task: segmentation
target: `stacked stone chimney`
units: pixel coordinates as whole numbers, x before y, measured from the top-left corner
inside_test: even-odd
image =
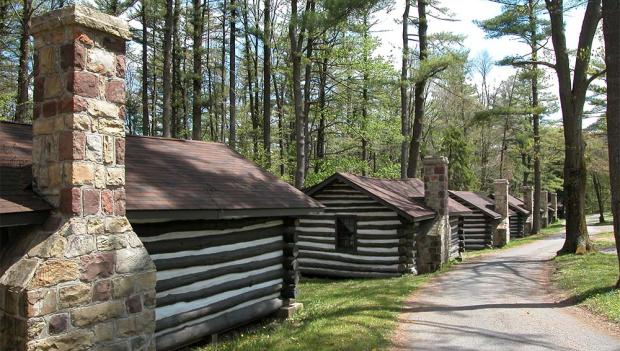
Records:
[[[448,203],[448,160],[444,157],[427,157],[423,160],[424,172],[425,202],[427,206],[438,212],[436,218],[428,228],[421,228],[416,239],[417,251],[417,260],[418,272],[423,273],[434,271],[438,269],[449,260],[450,244],[451,245]]]
[[[550,223],[553,223],[557,221],[558,219],[558,204],[557,193],[551,193],[549,194],[550,200],[550,205],[553,210],[553,214],[551,218],[550,219]]]
[[[541,226],[542,228],[546,228],[548,226],[549,222],[548,199],[548,191],[546,190],[541,190],[540,198],[541,222]]]
[[[7,271],[0,277],[0,316],[4,315],[0,332],[0,350],[154,350],[155,269],[152,261],[125,216],[125,135],[124,130],[125,104],[125,41],[131,37],[127,24],[123,21],[82,6],[70,6],[31,19],[34,48],[33,188],[55,208],[46,224],[19,237],[12,257],[2,257],[1,267]]]
[[[524,235],[530,235],[532,230],[533,212],[533,191],[532,187],[528,186],[524,186],[522,189],[523,193],[523,197],[524,207],[530,213],[525,221],[524,230]]]
[[[509,205],[508,200],[508,192],[509,182],[505,179],[498,179],[494,181],[494,193],[495,211],[502,216],[494,232],[493,242],[495,246],[501,247],[506,245],[510,240],[510,228],[508,212]]]

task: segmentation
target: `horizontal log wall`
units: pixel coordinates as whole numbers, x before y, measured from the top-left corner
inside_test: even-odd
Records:
[[[327,207],[323,214],[302,217],[297,228],[300,270],[302,274],[341,277],[376,277],[397,276],[410,271],[415,264],[413,225],[403,225],[398,214],[365,194],[341,182],[335,182],[312,196]],[[352,215],[357,217],[357,252],[342,252],[336,250],[335,239],[336,224],[334,219],[339,215],[348,216]]]
[[[453,199],[470,209],[473,213],[463,215],[463,223],[462,227],[463,243],[464,250],[479,250],[492,247],[493,246],[492,231],[493,221],[480,210],[469,203],[457,197]]]
[[[462,216],[449,216],[451,230],[450,237],[451,242],[450,251],[450,258],[453,259],[459,257],[461,252],[463,251],[463,247],[462,226],[463,224],[462,220]]]
[[[517,214],[509,217],[510,230],[510,234],[511,238],[519,238],[524,237],[525,216],[521,214]]]
[[[283,220],[278,218],[265,219],[243,219],[212,221],[190,221],[149,224],[135,224],[134,229],[143,242],[157,268],[157,283],[156,334],[158,350],[174,349],[223,330],[244,324],[273,312],[282,305],[281,295],[285,278],[284,261]]]

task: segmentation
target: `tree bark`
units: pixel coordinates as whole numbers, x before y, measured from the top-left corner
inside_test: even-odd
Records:
[[[540,122],[539,103],[538,78],[538,66],[535,62],[532,66],[531,91],[532,98],[531,103],[532,110],[533,136],[534,144],[533,149],[534,192],[534,201],[533,205],[535,209],[541,208],[540,198],[541,198],[542,184],[540,154]],[[538,27],[535,9],[536,5],[534,0],[528,0],[530,34],[531,38],[530,43],[531,57],[534,62],[538,61],[538,43],[537,39]],[[540,211],[533,211],[532,233],[537,234],[541,228],[541,216]]]
[[[599,223],[602,223],[601,224],[605,222],[604,213],[604,203],[602,193],[602,186],[599,178],[596,172],[592,172],[592,180],[593,186],[597,200],[597,203],[599,211]]]
[[[19,50],[19,69],[18,74],[16,107],[15,122],[23,122],[26,120],[28,108],[28,95],[29,79],[28,64],[30,52],[29,42],[30,32],[30,21],[32,14],[32,0],[23,0],[22,6],[21,27]]]
[[[182,86],[180,70],[181,69],[180,46],[179,30],[180,8],[180,0],[174,0],[172,43],[172,65],[171,69],[172,73],[171,109],[171,138],[178,138],[179,132],[179,96]]]
[[[264,65],[263,66],[263,145],[267,166],[267,167],[271,167],[271,0],[264,0],[264,7],[263,56]]]
[[[146,9],[147,4],[146,0],[141,0],[141,7],[142,37],[142,92],[141,96],[142,102],[142,135],[150,135],[149,128],[150,124],[149,119],[148,82],[148,31]]]
[[[253,61],[251,56],[250,47],[249,31],[248,12],[247,0],[244,0],[243,18],[244,34],[245,43],[244,47],[247,77],[247,84],[249,99],[249,107],[252,126],[252,132],[253,154],[256,160],[258,154],[259,123],[259,118],[255,106],[256,102],[254,95],[254,74]]]
[[[174,12],[173,8],[174,0],[166,0],[166,7],[163,51],[164,51],[163,82],[163,137],[171,137],[171,132],[172,94],[171,64],[172,62],[172,37]]]
[[[603,33],[604,31],[607,77],[607,126],[609,158],[610,179],[612,200],[612,209],[614,220],[614,234],[620,269],[620,20],[620,3],[616,0],[603,0]],[[620,289],[620,277],[616,285],[616,289]]]
[[[400,157],[401,165],[401,179],[407,179],[407,173],[408,150],[409,124],[408,101],[408,96],[407,92],[408,88],[408,72],[409,50],[408,26],[410,6],[411,6],[410,0],[405,0],[405,7],[402,19],[402,38],[403,44],[402,59],[400,83],[401,121],[401,132],[403,139],[401,143],[401,153]]]
[[[421,77],[416,81],[414,91],[414,118],[408,158],[407,176],[410,178],[415,178],[417,174],[418,164],[420,151],[422,130],[425,110],[425,93],[427,81],[426,77]],[[427,32],[428,26],[426,14],[426,10],[427,0],[418,0],[417,4],[418,12],[418,28],[419,54],[420,66],[428,59],[428,51]]]
[[[556,59],[555,68],[558,79],[560,101],[564,127],[565,151],[564,174],[564,188],[565,196],[564,203],[566,214],[566,239],[562,248],[557,254],[574,253],[584,253],[592,249],[592,244],[589,238],[585,218],[585,198],[587,173],[585,159],[585,145],[582,132],[582,117],[588,85],[587,72],[589,66],[592,42],[601,16],[601,0],[593,0],[588,2],[581,29],[577,51],[579,54],[576,58],[572,83],[570,61],[567,50],[563,16],[564,10],[562,0],[545,0],[551,23],[552,40]]]
[[[230,0],[230,33],[229,56],[229,121],[230,125],[229,130],[229,145],[234,151],[236,148],[236,141],[237,137],[236,132],[236,61],[236,45],[235,41],[236,33],[236,0]]]
[[[204,30],[204,9],[202,6],[201,0],[192,0],[193,4],[193,64],[192,87],[192,140],[202,140],[202,79],[202,38]]]
[[[305,180],[305,142],[304,123],[305,119],[303,113],[301,83],[301,43],[303,43],[303,34],[298,35],[297,30],[298,21],[299,21],[297,6],[298,0],[291,0],[291,16],[289,24],[289,37],[291,50],[292,74],[292,85],[295,119],[296,162],[295,179],[295,187],[299,189],[303,188]]]

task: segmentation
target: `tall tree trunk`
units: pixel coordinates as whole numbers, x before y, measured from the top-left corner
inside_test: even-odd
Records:
[[[227,0],[223,0],[222,11],[222,45],[221,58],[220,73],[221,77],[220,96],[220,141],[224,143],[225,142],[226,110],[226,97],[225,90],[226,80],[225,73],[226,51],[226,34]]]
[[[202,140],[202,79],[202,38],[204,30],[204,9],[202,6],[201,0],[192,0],[193,4],[193,64],[192,87],[192,140]]]
[[[142,102],[142,135],[150,135],[149,128],[149,117],[148,84],[148,31],[146,9],[147,4],[146,0],[141,0],[141,7],[142,37],[142,92],[141,96]]]
[[[278,90],[278,86],[277,81],[273,75],[273,84],[278,114],[278,129],[279,133],[278,137],[279,151],[280,166],[279,167],[280,171],[280,175],[282,178],[285,174],[285,160],[284,127],[284,113],[283,108],[284,102],[284,96],[281,97]],[[285,93],[283,89],[282,95]]]
[[[313,47],[314,41],[312,37],[312,33],[308,32],[308,36],[306,50],[306,60],[304,78],[304,85],[303,92],[304,90],[303,107],[303,130],[305,141],[305,149],[304,153],[305,157],[305,169],[304,173],[307,173],[309,165],[310,152],[309,152],[311,141],[309,133],[309,119],[311,103],[311,99],[312,61]]]
[[[605,209],[604,208],[604,203],[602,193],[602,186],[599,178],[596,172],[592,172],[592,180],[593,186],[597,200],[597,203],[599,211],[599,223],[602,223],[601,224],[605,222],[604,213]]]
[[[605,46],[607,77],[607,126],[609,158],[610,179],[612,200],[612,209],[614,220],[614,232],[616,247],[619,259],[619,269],[620,267],[620,20],[620,3],[616,0],[603,0],[603,29],[605,41]],[[616,289],[620,289],[620,277],[616,285]]]
[[[426,77],[422,77],[415,83],[414,96],[414,117],[411,142],[409,152],[407,174],[408,178],[415,178],[417,175],[419,155],[420,153],[421,139],[425,108],[425,93],[427,81]],[[418,10],[418,28],[419,54],[420,66],[428,59],[428,51],[427,32],[428,26],[426,14],[426,10],[427,0],[418,0],[417,4]]]
[[[267,168],[271,166],[271,0],[264,0],[264,14],[263,43],[263,126],[263,146],[267,164]]]
[[[321,171],[325,154],[325,119],[326,97],[327,74],[328,64],[328,59],[325,55],[320,66],[319,85],[319,116],[320,114],[319,126],[317,130],[316,153],[317,160],[316,165],[316,174]]]
[[[164,54],[163,77],[163,137],[171,137],[171,133],[172,91],[171,66],[172,60],[172,39],[174,10],[173,9],[174,0],[166,0],[166,6],[164,36],[164,43],[163,48]]]
[[[229,56],[229,121],[230,125],[229,130],[229,144],[232,149],[236,149],[236,105],[236,38],[236,0],[230,0],[230,33]]]
[[[299,36],[297,32],[299,17],[298,18],[297,0],[291,0],[291,16],[288,30],[291,49],[292,75],[292,86],[294,106],[295,120],[296,159],[295,182],[295,186],[299,189],[303,188],[305,180],[305,141],[303,107],[301,85],[301,43],[303,43],[303,30],[301,30]]]
[[[403,139],[401,143],[401,153],[400,157],[401,167],[401,179],[407,179],[407,173],[408,150],[409,124],[408,97],[408,72],[409,50],[408,25],[409,23],[410,0],[405,0],[405,7],[402,19],[402,38],[403,44],[402,59],[400,83],[401,120],[401,132]]]
[[[30,32],[30,21],[32,14],[32,0],[23,0],[22,6],[21,29],[19,44],[19,69],[18,74],[16,107],[15,122],[24,122],[26,118],[28,109],[28,94],[29,80],[28,63],[30,52],[29,42]]]
[[[171,138],[178,138],[179,132],[179,96],[182,85],[180,71],[181,67],[180,48],[179,28],[180,8],[180,0],[174,0],[174,7],[172,39],[172,68],[171,66],[172,74],[171,108]]]
[[[534,170],[534,201],[533,205],[535,209],[541,208],[541,200],[542,183],[540,153],[540,124],[539,101],[538,76],[538,63],[533,63],[531,68],[532,72],[531,81],[531,97],[533,133],[534,144],[533,148]],[[534,62],[538,61],[538,23],[536,15],[536,2],[533,0],[528,0],[529,22],[529,28],[531,40],[531,44],[530,48],[532,61]],[[532,233],[535,234],[539,232],[541,228],[541,212],[537,210],[533,212]]]
[[[243,18],[244,34],[245,43],[244,47],[246,66],[247,87],[248,89],[249,101],[250,117],[252,125],[252,132],[253,154],[256,160],[258,154],[259,123],[259,118],[255,106],[256,102],[254,95],[254,68],[253,61],[251,57],[249,30],[248,11],[247,0],[244,0]]]
[[[367,44],[369,27],[368,22],[368,17],[366,14],[363,19],[364,27],[363,40],[364,38],[364,49],[363,63],[364,61],[362,80],[363,78],[362,101],[362,118],[361,131],[362,137],[361,144],[362,150],[361,155],[361,159],[363,163],[362,173],[363,177],[367,175],[368,161],[368,141],[366,133],[368,122],[368,105],[369,101],[368,90],[369,79],[368,66],[369,53],[366,48]]]
[[[571,70],[566,41],[564,26],[564,9],[562,0],[545,0],[551,23],[552,39],[556,59],[555,70],[558,78],[559,92],[564,128],[565,150],[564,173],[564,187],[565,197],[564,202],[566,214],[566,239],[562,248],[557,254],[572,253],[582,253],[592,250],[592,245],[588,233],[585,218],[585,198],[587,173],[585,159],[585,145],[582,132],[582,115],[589,83],[587,76],[589,66],[592,42],[601,16],[601,0],[592,0],[588,2],[580,33],[574,70]],[[571,83],[571,71],[573,72],[573,80]]]

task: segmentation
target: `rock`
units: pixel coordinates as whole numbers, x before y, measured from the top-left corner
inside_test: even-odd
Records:
[[[90,284],[79,283],[76,284],[65,286],[59,288],[59,306],[61,309],[73,307],[83,305],[90,303],[91,299],[91,288]]]
[[[81,327],[107,321],[112,319],[121,317],[125,312],[124,305],[118,301],[110,301],[74,309],[71,313],[73,325],[77,327]]]

